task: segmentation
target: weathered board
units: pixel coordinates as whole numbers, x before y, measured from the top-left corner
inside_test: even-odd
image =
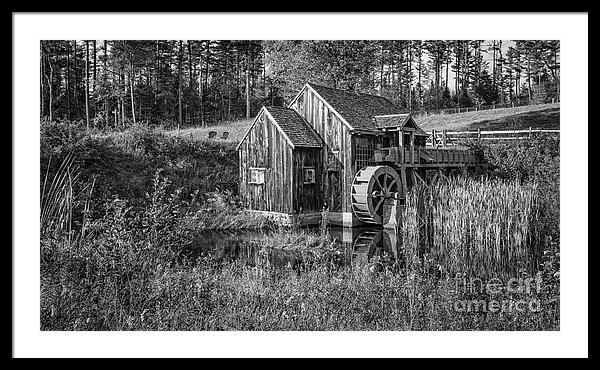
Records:
[[[348,128],[333,111],[326,102],[321,99],[310,89],[306,88],[292,102],[290,106],[303,116],[319,135],[324,139],[326,150],[321,150],[322,162],[326,164],[320,174],[323,193],[327,195],[322,198],[322,206],[328,207],[330,211],[341,211],[346,212],[350,211],[350,202],[345,194],[349,194],[354,173],[352,173],[353,164],[352,159],[352,137]]]
[[[261,112],[245,138],[240,144],[239,153],[239,162],[240,174],[239,185],[240,193],[246,206],[251,209],[278,212],[293,213],[293,202],[293,151],[292,147],[266,114]],[[250,183],[250,171],[254,168],[264,169],[264,183],[260,184]]]
[[[294,149],[293,158],[293,197],[294,211],[297,213],[302,213],[320,211],[323,205],[322,172],[321,149],[317,148],[305,148],[299,147]],[[305,183],[304,174],[304,169],[312,169],[315,173],[315,183]]]

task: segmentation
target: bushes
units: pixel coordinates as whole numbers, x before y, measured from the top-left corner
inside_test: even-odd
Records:
[[[74,163],[80,167],[82,182],[88,183],[96,179],[95,199],[109,199],[114,195],[128,199],[134,207],[142,203],[147,189],[152,186],[152,179],[155,171],[159,170],[172,181],[174,186],[182,189],[181,194],[182,198],[189,198],[196,190],[201,194],[213,191],[229,189],[233,192],[238,191],[235,186],[238,176],[237,158],[234,143],[196,140],[189,138],[174,137],[144,126],[136,126],[130,130],[105,136],[91,135],[73,124],[42,122],[42,133],[40,167],[42,182],[47,172],[52,177],[64,159],[71,154],[75,157]]]
[[[531,140],[518,140],[501,143],[492,143],[478,146],[484,151],[484,156],[487,166],[485,175],[489,175],[503,179],[515,180],[523,184],[527,183],[531,184],[535,183],[538,189],[539,197],[541,234],[557,242],[560,238],[560,139],[553,135],[538,134]]]
[[[517,140],[505,142],[488,144],[478,146],[483,150],[486,161],[494,175],[503,178],[516,179],[522,182],[549,182],[554,183],[558,180],[559,174],[559,169],[560,141],[555,135],[537,134],[532,140]]]
[[[53,238],[45,237],[41,241],[41,329],[46,330],[116,330],[127,329],[127,323],[131,314],[144,312],[156,304],[152,289],[153,280],[162,269],[174,269],[178,266],[186,266],[180,259],[180,253],[191,238],[187,230],[180,225],[188,214],[181,210],[185,204],[177,198],[177,193],[167,195],[168,182],[156,176],[154,180],[154,187],[148,199],[148,206],[137,212],[125,200],[115,199],[104,203],[105,211],[104,216],[87,222],[81,232],[74,235],[69,231],[56,234]]]

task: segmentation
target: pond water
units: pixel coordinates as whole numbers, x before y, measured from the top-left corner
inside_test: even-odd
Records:
[[[359,261],[368,262],[385,258],[388,261],[396,261],[403,265],[401,238],[394,230],[364,227],[356,228],[338,228],[332,227],[327,230],[328,240],[325,247],[315,246],[306,247],[290,245],[279,245],[272,241],[281,238],[281,234],[259,231],[205,231],[197,233],[189,245],[188,250],[194,258],[209,255],[216,260],[223,262],[239,261],[252,266],[268,261],[272,266],[281,267],[289,265],[296,267],[304,265],[318,256],[328,255],[337,265],[346,265]],[[306,228],[299,232],[309,240],[311,234],[318,235],[321,231],[317,228]]]

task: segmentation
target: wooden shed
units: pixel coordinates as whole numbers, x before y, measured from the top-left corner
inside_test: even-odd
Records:
[[[307,223],[319,222],[322,208],[327,208],[329,222],[350,227],[366,222],[380,223],[382,218],[374,213],[381,213],[380,202],[373,197],[402,197],[418,176],[417,172],[439,167],[438,157],[425,150],[427,135],[416,123],[410,114],[403,111],[385,97],[331,88],[307,82],[286,107],[263,107],[238,146],[240,173],[240,194],[248,209],[299,216]],[[361,194],[364,188],[378,182],[376,176],[394,176],[394,188]],[[457,166],[463,163],[445,161],[443,166]],[[451,158],[440,154],[439,158]]]
[[[249,129],[237,146],[239,158],[239,192],[248,209],[293,214],[320,211],[323,205],[321,201],[322,183],[321,177],[322,169],[321,153],[323,146],[322,141],[306,120],[293,109],[281,107],[262,107]]]

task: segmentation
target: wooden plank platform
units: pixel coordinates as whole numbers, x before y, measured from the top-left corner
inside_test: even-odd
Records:
[[[427,168],[434,167],[449,167],[474,166],[480,162],[478,157],[473,150],[465,148],[448,147],[430,148],[418,148],[414,149],[392,147],[379,149],[375,151],[375,161],[378,162],[388,163],[396,168],[417,167],[423,167]]]

